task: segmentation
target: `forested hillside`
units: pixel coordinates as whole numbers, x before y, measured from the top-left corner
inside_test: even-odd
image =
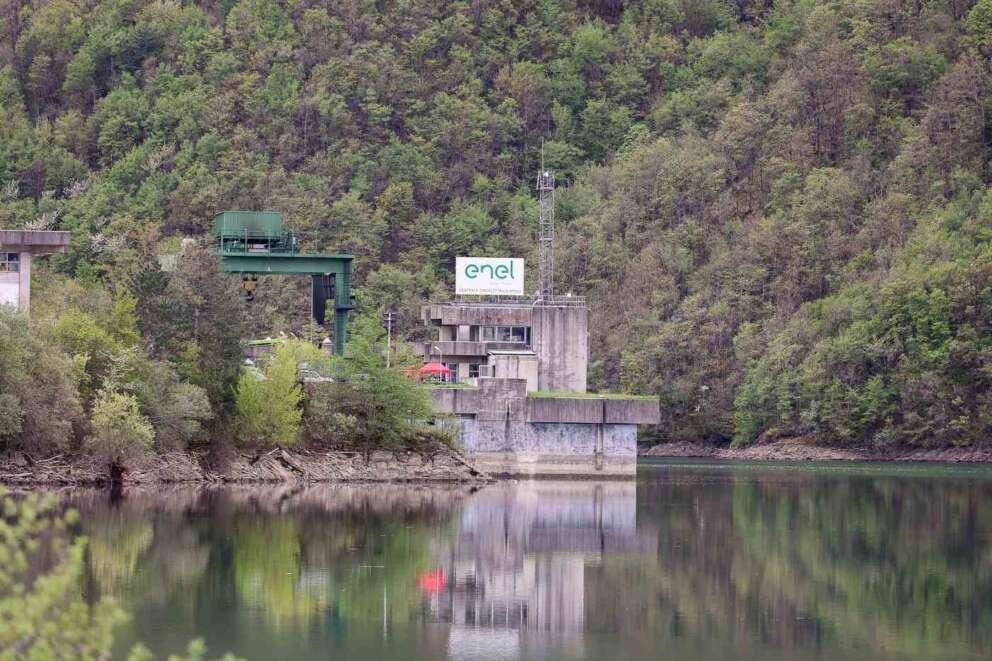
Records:
[[[39,277],[39,316],[56,328],[49,363],[76,374],[84,408],[91,409],[95,381],[126,377],[99,363],[93,342],[139,348],[174,396],[176,410],[201,387],[215,411],[227,408],[239,368],[232,337],[300,329],[307,319],[308,291],[301,281],[266,279],[252,308],[244,308],[202,247],[186,246],[177,271],[160,272],[157,258],[208,234],[213,213],[226,209],[275,209],[316,248],[358,254],[357,280],[364,306],[392,305],[401,311],[401,331],[418,336],[418,304],[449,291],[455,254],[536,256],[533,178],[541,158],[558,173],[559,283],[592,301],[592,386],[659,394],[664,420],[651,437],[749,443],[763,436],[810,434],[823,443],[944,445],[985,443],[992,431],[992,206],[989,166],[992,0],[733,2],[723,0],[398,2],[340,1],[0,0],[0,228],[64,229],[73,232],[72,248]]]

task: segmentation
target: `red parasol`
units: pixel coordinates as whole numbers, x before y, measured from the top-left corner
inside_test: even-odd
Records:
[[[443,364],[434,362],[426,364],[418,370],[421,376],[430,375],[451,375],[451,370]]]

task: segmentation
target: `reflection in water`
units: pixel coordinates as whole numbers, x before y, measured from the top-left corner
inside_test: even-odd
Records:
[[[87,595],[115,594],[135,616],[121,636],[121,650],[140,639],[160,654],[179,651],[191,637],[203,636],[211,650],[228,649],[252,659],[341,658],[357,659],[676,658],[806,659],[819,658],[980,658],[992,652],[992,479],[894,476],[870,473],[661,465],[642,470],[637,482],[542,481],[498,484],[483,488],[377,485],[129,491],[115,503],[101,492],[73,492],[68,498],[81,510],[83,532],[89,536]]]
[[[573,655],[580,655],[585,613],[585,566],[600,562],[607,553],[641,552],[655,554],[658,536],[636,528],[636,491],[634,482],[591,483],[587,482],[530,482],[519,484],[494,486],[479,493],[463,505],[449,559],[442,564],[452,580],[449,590],[430,599],[430,612],[439,621],[453,624],[448,648],[452,658],[493,658],[476,654],[479,649],[491,656],[493,648],[505,651],[498,656],[512,658],[519,646],[518,630],[572,634],[551,639],[562,641]]]

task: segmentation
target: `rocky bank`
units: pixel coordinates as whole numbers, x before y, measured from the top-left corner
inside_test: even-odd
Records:
[[[836,448],[816,445],[807,438],[790,438],[738,448],[687,442],[676,442],[660,444],[640,452],[640,456],[659,457],[701,457],[728,460],[772,461],[924,461],[962,463],[992,463],[992,448],[952,447],[931,449],[907,447],[898,447],[882,450],[874,448]]]
[[[118,472],[106,461],[88,457],[60,455],[41,459],[18,453],[0,458],[0,483],[23,485],[92,485],[112,482],[111,475],[115,474],[121,484],[189,484],[319,482],[482,482],[492,479],[456,452],[447,450],[428,455],[404,452],[375,452],[369,458],[359,453],[335,451],[317,451],[277,448],[255,453],[234,450],[223,456],[202,455],[192,452],[175,452],[121,462]]]

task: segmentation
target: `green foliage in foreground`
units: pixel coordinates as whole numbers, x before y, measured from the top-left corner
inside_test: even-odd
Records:
[[[73,536],[71,531],[79,520],[75,511],[60,512],[57,496],[49,494],[31,493],[15,500],[0,486],[0,629],[0,661],[67,659],[90,661],[109,658],[113,645],[113,629],[127,620],[127,615],[112,599],[104,597],[91,606],[84,598],[81,585],[86,538]],[[203,641],[192,641],[186,657],[169,657],[175,661],[201,661],[207,657]],[[130,652],[129,661],[149,661],[155,657],[139,644]],[[235,656],[225,655],[224,661],[234,661]]]

